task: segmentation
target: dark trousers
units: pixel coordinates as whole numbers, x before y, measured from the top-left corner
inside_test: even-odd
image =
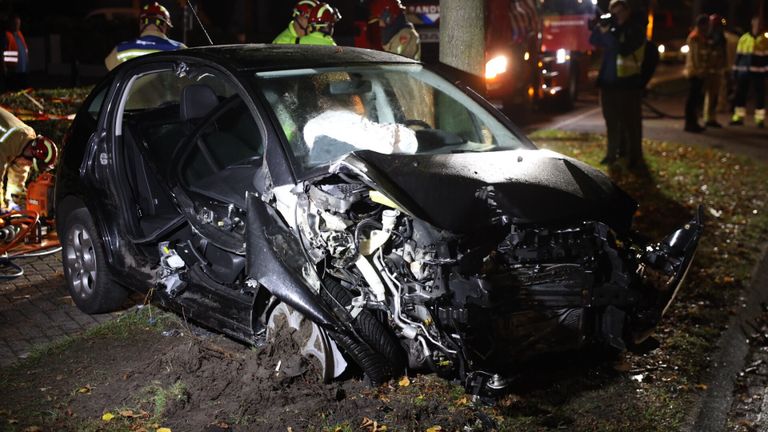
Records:
[[[689,92],[685,108],[685,122],[686,126],[698,125],[698,116],[699,110],[703,103],[704,93],[704,79],[697,77],[691,77],[689,80]]]
[[[642,89],[602,88],[600,92],[602,110],[605,121],[608,141],[606,159],[610,161],[622,157],[626,157],[631,165],[642,161],[642,114],[641,110],[642,98]]]
[[[750,74],[743,74],[738,76],[736,82],[736,89],[734,101],[734,107],[746,107],[750,86],[754,87],[755,100],[756,102],[755,109],[765,109],[765,78],[763,74],[748,73]]]

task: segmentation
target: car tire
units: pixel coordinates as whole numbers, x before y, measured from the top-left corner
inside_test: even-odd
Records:
[[[67,215],[61,239],[63,268],[68,290],[74,302],[81,311],[90,314],[104,313],[113,311],[121,307],[129,294],[126,289],[112,282],[110,271],[106,263],[106,258],[104,249],[92,218],[87,209],[83,208],[78,208]]]
[[[329,331],[329,334],[360,368],[374,386],[380,385],[392,378],[405,373],[405,362],[402,348],[390,330],[369,311],[363,309],[352,322],[353,328],[362,341],[351,335]],[[327,292],[344,306],[351,304],[352,296],[338,281],[332,278],[324,278],[324,284]],[[325,299],[332,302],[333,300]]]

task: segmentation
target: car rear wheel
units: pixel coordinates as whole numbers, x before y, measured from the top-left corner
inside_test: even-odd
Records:
[[[90,314],[109,312],[118,309],[128,296],[127,290],[111,281],[110,273],[105,260],[105,253],[92,218],[86,208],[80,208],[73,211],[67,216],[64,227],[64,235],[61,239],[62,243],[62,259],[64,267],[64,273],[70,295],[80,310]]]

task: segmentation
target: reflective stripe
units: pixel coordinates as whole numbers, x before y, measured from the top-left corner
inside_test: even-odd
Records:
[[[18,63],[18,55],[19,57],[18,51],[3,51],[3,56],[4,62],[9,63]]]
[[[17,127],[12,127],[11,129],[7,130],[3,136],[1,137],[0,138],[0,143],[5,141],[14,131],[20,129]]]
[[[747,112],[746,111],[746,107],[735,107],[734,112],[732,119],[735,121],[738,121],[745,117]]]
[[[148,54],[159,52],[161,50],[152,49],[154,50],[147,50],[131,49],[117,53],[117,59],[122,62],[141,56]]]
[[[756,109],[755,112],[755,121],[757,122],[764,121],[766,116],[766,110],[764,109]]]

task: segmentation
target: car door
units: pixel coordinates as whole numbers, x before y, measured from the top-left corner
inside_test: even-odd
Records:
[[[254,191],[253,180],[262,164],[264,128],[250,108],[246,93],[234,78],[224,70],[211,65],[186,60],[172,65],[159,65],[138,70],[122,91],[114,122],[113,149],[119,193],[124,208],[123,214],[132,244],[144,253],[149,265],[156,269],[157,292],[171,304],[183,308],[186,315],[236,337],[248,340],[253,336],[252,314],[255,295],[245,282],[245,193]]]

